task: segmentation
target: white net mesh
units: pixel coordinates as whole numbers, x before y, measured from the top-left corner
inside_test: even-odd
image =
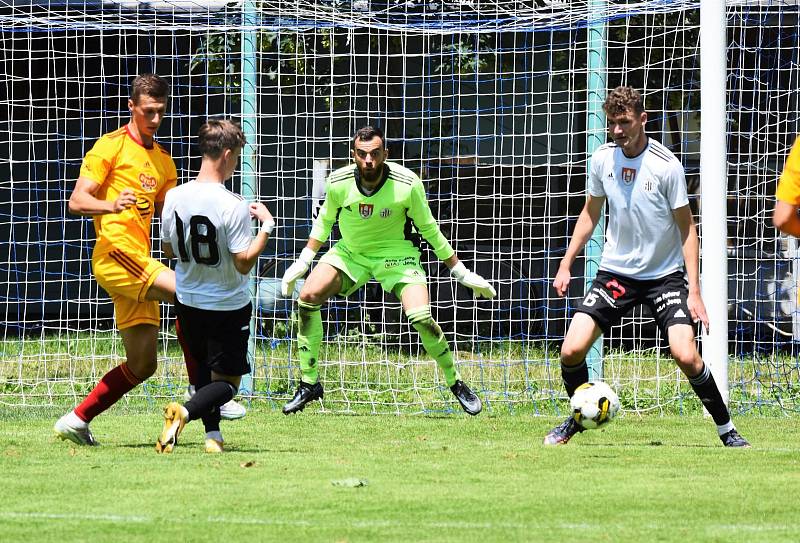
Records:
[[[588,26],[606,24],[607,87],[628,84],[643,90],[649,115],[648,131],[683,161],[693,195],[699,186],[699,1],[610,1],[604,14],[590,1],[409,2],[332,0],[325,2],[258,2],[250,15],[245,5],[199,2],[0,2],[3,119],[0,123],[0,310],[4,315],[0,353],[0,402],[13,405],[67,403],[80,399],[101,375],[125,356],[113,327],[112,304],[91,277],[90,258],[94,234],[90,221],[66,214],[66,204],[84,154],[101,134],[126,123],[128,84],[137,73],[153,71],[169,78],[174,96],[158,137],[175,158],[182,180],[191,179],[199,162],[192,143],[200,124],[212,115],[240,116],[244,106],[255,108],[257,132],[254,190],[278,218],[280,226],[262,258],[258,294],[253,396],[282,404],[300,377],[293,345],[292,303],[277,296],[277,281],[306,241],[324,175],[347,161],[350,135],[368,122],[385,128],[392,157],[423,177],[434,213],[463,261],[499,286],[497,300],[476,302],[425,249],[433,312],[455,347],[461,373],[492,408],[553,413],[564,396],[558,369],[558,346],[583,287],[583,262],[577,262],[569,299],[557,299],[550,285],[585,197]],[[797,128],[798,30],[796,2],[728,2],[729,66],[729,142],[731,365],[732,404],[736,409],[797,410],[798,366],[793,356],[794,247],[780,241],[768,220],[776,181]],[[452,396],[392,297],[372,283],[348,300],[333,299],[323,311],[327,334],[320,359],[326,409],[383,412],[429,412],[454,410]],[[699,410],[648,315],[637,311],[605,339],[604,377],[617,388],[627,410]],[[164,308],[159,372],[132,398],[172,395],[187,384],[169,308]],[[254,94],[242,78],[242,44],[253,44]],[[247,189],[236,176],[233,190]]]

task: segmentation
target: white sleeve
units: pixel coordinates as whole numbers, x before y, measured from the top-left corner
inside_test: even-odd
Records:
[[[251,222],[248,202],[242,200],[232,209],[231,213],[227,214],[226,220],[227,224],[226,226],[229,233],[228,238],[228,251],[233,254],[239,253],[245,250],[249,247],[252,240],[251,228]]]
[[[171,243],[172,237],[175,232],[175,222],[174,218],[175,204],[175,199],[173,196],[173,191],[168,191],[165,198],[164,204],[162,208],[161,223],[161,238],[162,242]]]
[[[667,172],[665,177],[666,185],[666,196],[670,205],[671,209],[678,209],[689,204],[688,198],[686,182],[684,170],[680,162],[674,161],[671,168]]]
[[[596,197],[605,197],[606,195],[603,185],[602,172],[604,153],[596,152],[591,156],[589,174],[587,184],[587,194]]]

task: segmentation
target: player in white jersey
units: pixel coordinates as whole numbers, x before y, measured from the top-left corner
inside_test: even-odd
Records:
[[[572,319],[561,349],[562,380],[570,398],[578,386],[588,381],[588,369],[584,358],[594,341],[618,322],[633,306],[642,303],[649,307],[659,327],[668,340],[672,356],[715,421],[721,441],[728,447],[748,447],[749,443],[738,433],[712,375],[696,349],[694,323],[699,320],[707,329],[709,325],[699,286],[699,243],[688,200],[684,171],[679,161],[668,149],[648,136],[644,128],[647,118],[639,92],[629,87],[618,87],[609,94],[604,104],[612,143],[601,146],[591,157],[586,203],[578,219],[568,248],[554,280],[554,287],[560,297],[565,295],[571,278],[570,267],[589,239],[603,212],[604,203],[608,204],[608,223],[604,248],[597,276]],[[583,429],[571,416],[545,436],[544,445],[563,445]]]
[[[204,157],[197,179],[170,190],[166,196],[162,216],[162,247],[167,257],[179,259],[176,266],[176,312],[190,350],[200,363],[200,377],[196,393],[185,404],[171,403],[164,410],[165,425],[155,447],[158,452],[168,453],[172,451],[185,424],[192,420],[202,418],[206,432],[206,452],[219,452],[223,450],[219,408],[236,395],[241,377],[250,371],[247,355],[250,319],[252,310],[249,291],[249,273],[265,246],[275,224],[269,210],[261,203],[248,203],[240,196],[225,188],[224,183],[235,171],[245,139],[240,127],[228,120],[211,120],[200,128],[197,143]],[[251,234],[251,217],[258,219],[262,226],[254,239]]]

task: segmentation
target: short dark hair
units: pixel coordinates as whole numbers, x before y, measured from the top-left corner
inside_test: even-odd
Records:
[[[131,99],[134,103],[138,103],[139,96],[145,95],[161,101],[167,101],[170,94],[170,90],[169,85],[165,79],[152,73],[138,75],[133,81],[131,85]]]
[[[613,115],[620,115],[629,110],[639,115],[645,111],[641,94],[634,88],[627,86],[618,86],[609,93],[604,103],[603,108],[606,114]]]
[[[207,122],[201,126],[198,135],[198,147],[203,155],[212,159],[216,159],[220,158],[226,149],[233,150],[242,148],[246,143],[246,139],[241,128],[238,124],[228,120],[224,120],[214,119]]]
[[[380,138],[384,149],[386,146],[386,141],[383,132],[380,128],[367,125],[357,130],[352,138],[351,147],[355,150],[355,143],[357,140],[364,141],[369,141],[376,137]]]

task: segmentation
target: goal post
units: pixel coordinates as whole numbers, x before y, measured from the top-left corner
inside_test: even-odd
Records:
[[[727,405],[729,401],[728,363],[728,283],[719,279],[728,277],[727,228],[727,138],[728,128],[726,102],[719,97],[726,96],[727,63],[726,50],[727,25],[724,1],[702,0],[700,6],[700,20],[701,112],[700,173],[702,246],[701,253],[702,268],[701,277],[701,290],[709,321],[709,328],[702,331],[702,356],[712,372]]]
[[[605,114],[603,107],[608,89],[606,77],[607,62],[606,47],[607,41],[605,15],[607,11],[606,0],[591,0],[589,7],[592,20],[588,26],[588,46],[587,69],[588,74],[587,91],[587,127],[586,131],[587,179],[592,152],[605,143],[607,131]],[[605,212],[603,212],[589,242],[585,248],[585,292],[588,293],[591,283],[598,271],[604,243],[605,221]],[[586,358],[590,379],[603,379],[602,353],[603,349],[603,338],[601,335],[592,345]]]
[[[247,142],[241,153],[241,176],[242,196],[252,201],[261,196],[258,188],[258,131],[257,54],[256,9],[255,0],[244,0],[241,4],[243,24],[241,30],[241,108],[242,130]],[[256,356],[255,338],[257,333],[255,318],[251,318],[250,327],[251,334],[248,345],[248,360],[251,366],[251,372],[242,377],[239,390],[242,395],[251,396],[253,391],[253,372]],[[257,278],[260,267],[256,266],[250,281],[251,298],[258,301]]]

